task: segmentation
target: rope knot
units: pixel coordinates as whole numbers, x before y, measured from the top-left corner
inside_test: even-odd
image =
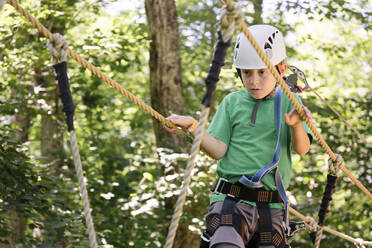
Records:
[[[309,231],[313,232],[317,231],[318,228],[317,227],[316,221],[311,217],[309,217],[307,216],[305,221],[304,222],[306,226],[306,227]]]
[[[231,5],[233,6],[231,7],[225,5],[222,7],[221,14],[221,30],[224,42],[226,42],[231,39],[232,36],[236,27],[239,27],[239,25],[243,20],[243,14],[240,6]]]
[[[329,173],[334,176],[340,177],[341,171],[340,169],[342,165],[343,167],[344,161],[340,154],[335,154],[336,158],[336,159],[334,162],[330,157],[328,160]]]
[[[67,54],[66,50],[68,49],[68,44],[67,42],[62,35],[58,33],[53,33],[54,41],[48,41],[47,46],[49,51],[53,57],[53,62],[55,63],[60,62],[67,61]]]
[[[364,240],[360,238],[357,238],[355,243],[354,243],[357,248],[365,248],[364,244]]]

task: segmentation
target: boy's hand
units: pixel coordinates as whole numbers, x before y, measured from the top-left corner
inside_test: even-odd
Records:
[[[287,124],[288,125],[293,128],[295,128],[303,124],[301,123],[304,121],[296,110],[297,109],[293,109],[289,114],[285,114],[285,120]],[[302,109],[303,109],[307,117],[311,122],[312,119],[311,113],[308,109],[308,108],[302,105]]]
[[[185,116],[172,114],[168,117],[165,119],[180,127],[184,129],[187,129],[194,123],[195,119],[189,116]],[[164,125],[162,126],[169,132],[175,134],[179,131],[178,130],[174,128],[170,128]]]

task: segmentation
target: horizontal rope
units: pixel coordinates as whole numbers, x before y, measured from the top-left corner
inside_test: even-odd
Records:
[[[172,123],[165,119],[166,118],[151,107],[142,101],[115,81],[102,72],[96,67],[87,61],[69,48],[67,48],[66,51],[68,55],[90,71],[99,78],[100,78],[127,98],[134,103],[140,107],[152,116],[165,125],[169,127],[178,129],[178,134],[182,136],[187,140],[189,139],[184,130],[180,130]],[[42,34],[52,42],[56,40],[53,34],[35,18],[20,6],[16,0],[7,0],[10,5],[11,5],[31,23],[34,27],[38,29],[41,34]]]
[[[318,229],[323,227],[323,231],[325,231],[331,234],[354,243],[360,243],[364,245],[371,246],[372,246],[372,241],[365,241],[360,239],[356,239],[347,235],[332,229],[326,226],[321,227],[311,218],[305,216],[296,210],[291,207],[289,207],[289,210],[292,214],[301,219],[308,224],[310,224],[310,226],[314,226]]]

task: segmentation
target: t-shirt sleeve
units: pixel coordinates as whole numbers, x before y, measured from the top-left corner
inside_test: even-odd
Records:
[[[308,126],[304,120],[303,123],[303,127],[305,131],[308,135],[310,141],[310,145],[312,143],[313,137],[311,132]],[[297,100],[301,105],[303,104],[301,99],[297,94],[293,94]],[[291,111],[294,107],[291,103]]]
[[[230,141],[231,133],[232,129],[231,128],[231,124],[229,110],[229,104],[228,97],[225,97],[218,108],[207,131],[210,135],[222,141],[228,145]]]

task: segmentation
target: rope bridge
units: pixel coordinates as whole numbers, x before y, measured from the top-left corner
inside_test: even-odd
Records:
[[[311,121],[308,120],[301,106],[291,93],[285,82],[280,76],[261,49],[249,31],[243,20],[241,12],[237,11],[231,0],[221,1],[224,5],[224,15],[221,19],[221,30],[224,42],[230,40],[235,28],[241,29],[253,46],[262,60],[273,75],[300,115],[305,121],[323,148],[328,154],[333,163],[338,163],[338,169],[342,170],[352,181],[358,187],[372,200],[372,195],[360,181],[345,167],[343,162],[339,164],[339,158],[331,149]],[[172,219],[165,247],[172,247],[179,220],[182,213],[182,209],[187,193],[187,189],[191,179],[191,174],[196,156],[200,149],[201,135],[204,131],[205,125],[209,112],[209,101],[206,97],[203,101],[204,108],[202,112],[188,163],[185,172],[185,177],[180,196],[177,202],[175,212]],[[166,120],[165,117],[149,106],[119,84],[110,78],[93,65],[66,46],[62,50],[68,55],[105,82],[159,121],[163,124],[169,127],[176,128],[174,124]],[[372,242],[354,238],[333,230],[323,225],[316,224],[313,219],[304,216],[292,208],[289,208],[290,212],[308,224],[309,229],[322,230],[316,233],[319,241],[314,245],[318,248],[322,231],[325,231],[351,242],[360,247],[367,245],[372,247]],[[53,34],[36,19],[20,6],[16,0],[6,0],[8,4],[10,4],[47,38],[49,39],[51,43],[56,43],[57,39],[55,34]],[[97,247],[93,225],[93,221],[87,217],[90,213],[89,202],[86,195],[86,200],[83,199],[84,211],[91,241],[91,247]],[[178,134],[186,138],[190,138],[184,130],[179,130]],[[61,60],[60,55],[52,53],[56,61]],[[206,95],[212,95],[214,88],[212,87]],[[81,195],[84,196],[84,184],[81,188]],[[0,10],[5,1],[5,0],[0,0]],[[72,137],[71,140],[76,146],[76,138]],[[79,176],[79,185],[82,177],[82,169]],[[74,154],[78,152],[75,147]],[[70,133],[74,136],[73,129]],[[76,163],[79,164],[80,157]],[[216,81],[212,83],[215,86]],[[77,171],[81,170],[77,168]]]

